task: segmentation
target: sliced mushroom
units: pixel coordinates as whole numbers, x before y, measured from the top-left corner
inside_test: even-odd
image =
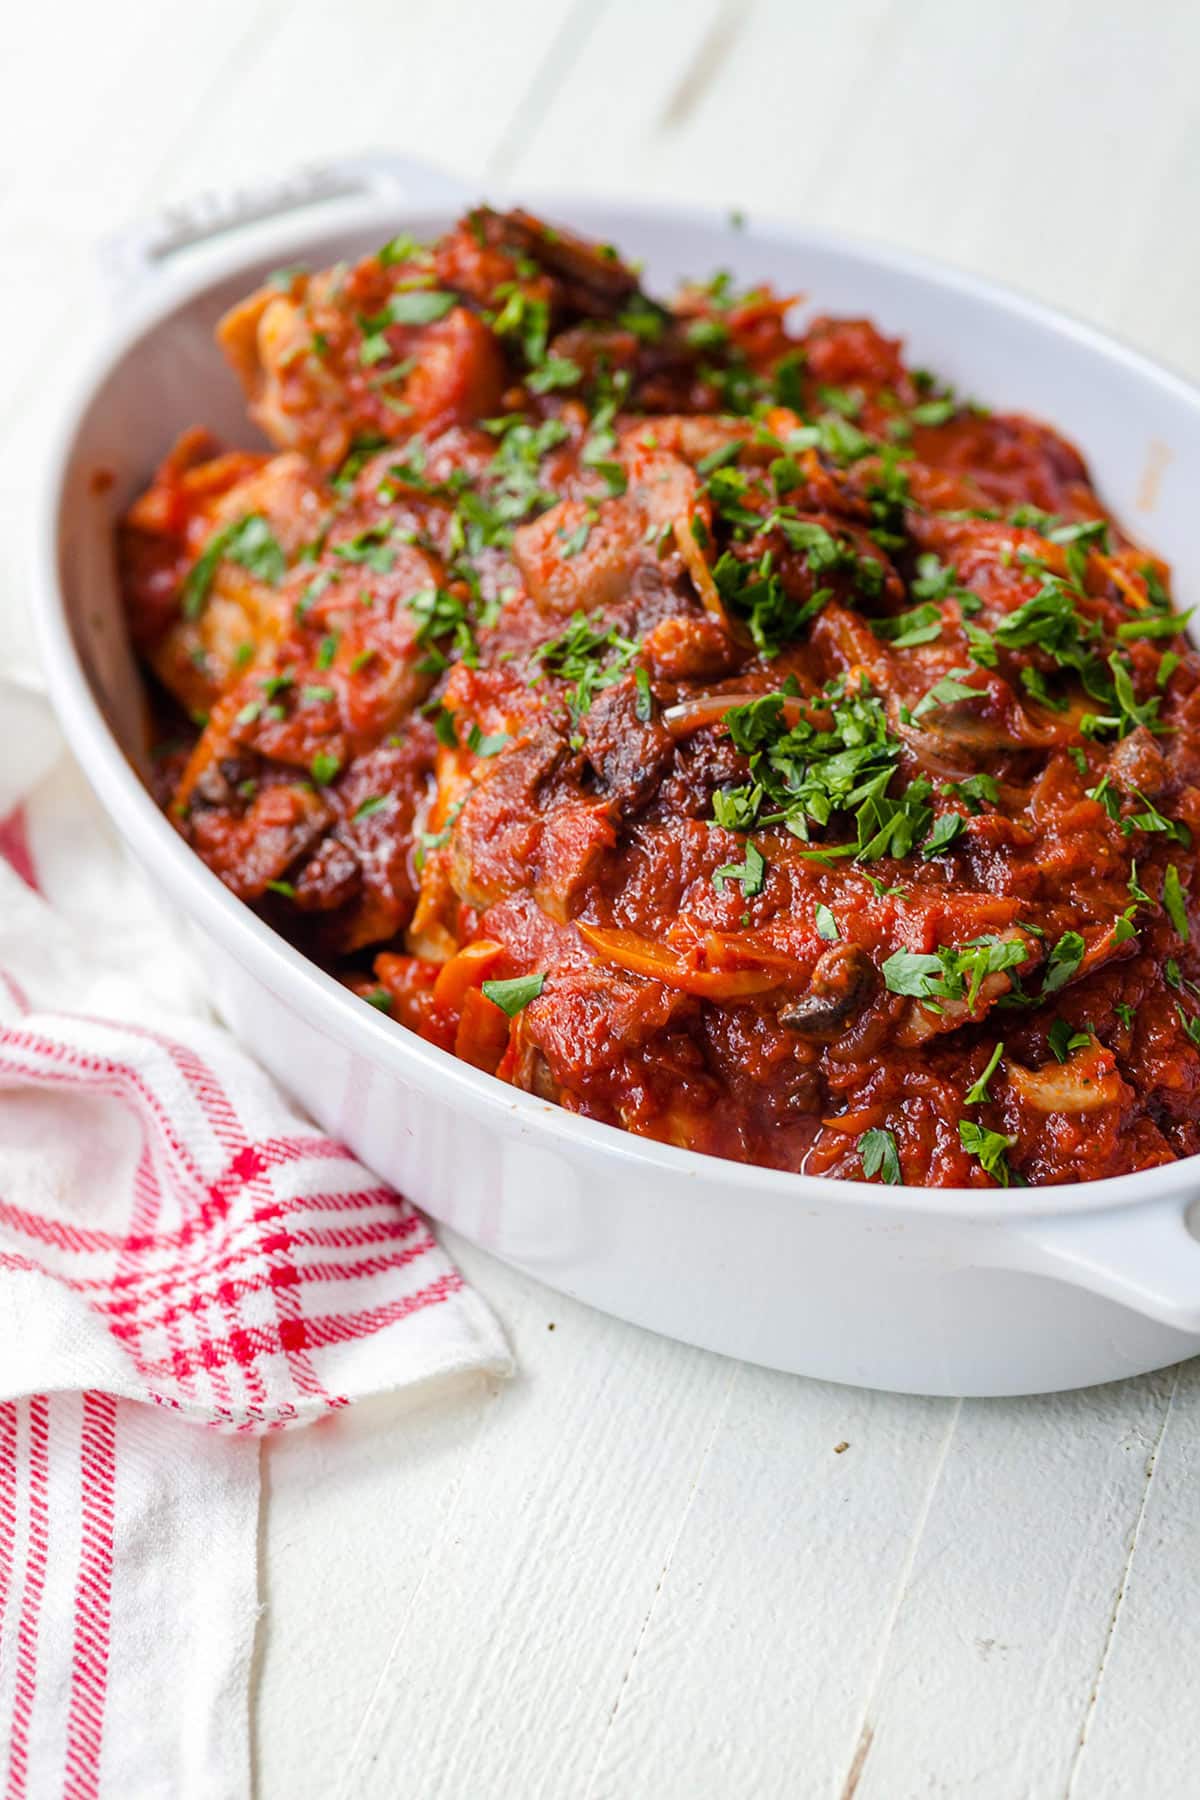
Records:
[[[838,943],[824,953],[814,967],[808,991],[779,1012],[780,1022],[806,1038],[830,1038],[840,1035],[851,1020],[864,1010],[879,989],[880,979],[875,965],[867,953],[857,945]]]
[[[1026,1107],[1040,1114],[1063,1113],[1082,1114],[1109,1108],[1119,1103],[1121,1096],[1121,1080],[1111,1053],[1093,1039],[1085,1049],[1077,1053],[1063,1066],[1053,1062],[1033,1070],[1010,1060],[1005,1072],[1009,1085]]]
[[[1134,789],[1154,802],[1165,793],[1170,783],[1171,773],[1167,759],[1149,731],[1143,726],[1139,726],[1113,748],[1109,764],[1109,774],[1125,790]]]
[[[580,237],[559,227],[551,227],[530,213],[518,208],[499,216],[508,237],[520,240],[543,266],[566,281],[576,284],[604,311],[626,299],[639,289],[637,275],[608,247]]]

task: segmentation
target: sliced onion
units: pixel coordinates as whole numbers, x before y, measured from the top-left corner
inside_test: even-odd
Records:
[[[762,692],[734,691],[707,695],[699,695],[664,710],[662,720],[674,738],[682,739],[703,728],[721,723],[729,710],[766,697]],[[782,702],[782,713],[789,726],[793,726],[805,715],[805,703],[801,697],[784,696]]]
[[[673,530],[679,549],[700,599],[707,613],[716,620],[726,634],[737,641],[747,641],[745,633],[738,628],[727,612],[715,583],[708,563],[694,534],[690,512],[683,512],[673,520]]]
[[[666,945],[635,932],[616,928],[603,928],[577,921],[577,928],[587,944],[605,961],[632,972],[658,980],[665,986],[711,999],[734,999],[764,993],[785,983],[790,977],[799,978],[800,972],[797,965],[772,969],[720,969],[698,968]]]

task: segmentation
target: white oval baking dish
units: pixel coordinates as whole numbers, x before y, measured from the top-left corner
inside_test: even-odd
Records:
[[[277,265],[354,257],[403,229],[433,236],[466,199],[447,178],[390,157],[340,164],[268,192],[179,212],[110,245],[110,266],[122,295],[120,325],[73,389],[46,471],[37,524],[35,591],[44,661],[58,714],[83,769],[136,856],[201,936],[219,1009],[245,1043],[322,1125],[435,1216],[552,1286],[679,1339],[783,1369],[863,1385],[934,1394],[1013,1394],[1080,1386],[1143,1371],[1200,1351],[1200,1245],[1188,1227],[1200,1157],[1119,1180],[1035,1190],[917,1190],[790,1176],[667,1148],[571,1115],[481,1074],[383,1018],[302,957],[231,896],[176,835],[140,783],[141,709],[114,582],[111,525],[180,429],[202,421],[233,442],[254,442],[237,389],[211,339],[218,315]],[[1181,602],[1200,601],[1200,554],[1194,486],[1200,455],[1200,393],[1097,333],[1006,291],[916,258],[799,229],[738,229],[706,215],[534,195],[524,201],[644,258],[653,285],[720,267],[806,294],[815,309],[864,313],[906,338],[911,354],[981,400],[1047,417],[1080,443],[1117,515],[1176,565]],[[239,242],[167,271],[169,256],[238,224]],[[273,217],[321,200],[323,216]]]

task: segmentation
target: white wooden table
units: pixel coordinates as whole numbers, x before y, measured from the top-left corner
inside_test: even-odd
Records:
[[[268,1447],[262,1549],[265,1606],[255,1703],[256,1760],[262,1795],[621,1800],[641,1796],[888,1800],[924,1795],[1122,1800],[1200,1795],[1200,1364],[1095,1392],[1026,1402],[925,1401],[841,1390],[729,1363],[605,1320],[454,1242],[451,1248],[510,1329],[522,1373],[508,1386],[468,1385],[412,1411],[380,1404]],[[93,239],[166,200],[373,143],[441,159],[476,181],[741,203],[907,244],[998,276],[1089,317],[1200,378],[1200,12],[1191,0],[825,0],[208,0],[10,8],[0,29],[0,658],[30,658],[19,593],[31,444],[62,345],[90,329]]]

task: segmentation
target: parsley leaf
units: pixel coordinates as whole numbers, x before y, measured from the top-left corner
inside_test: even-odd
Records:
[[[822,903],[817,906],[815,913],[815,923],[818,934],[824,941],[838,941],[840,937],[840,932],[834,915],[828,906]]]
[[[211,537],[184,580],[181,592],[183,616],[190,621],[196,619],[204,607],[222,558],[234,561],[258,579],[277,587],[287,570],[287,557],[262,513],[252,513],[230,524]]]
[[[486,980],[481,984],[484,996],[503,1011],[510,1018],[514,1017],[543,992],[545,977],[544,972],[502,980]]]
[[[922,846],[921,853],[922,859],[927,861],[947,851],[966,829],[966,822],[960,814],[947,812],[942,814],[937,818],[933,830]]]
[[[1017,1142],[1014,1137],[983,1128],[973,1121],[962,1118],[959,1123],[960,1140],[965,1151],[977,1158],[983,1170],[1001,1185],[1007,1187],[1012,1179],[1005,1153]]]
[[[331,547],[332,553],[341,559],[355,565],[365,565],[377,573],[388,573],[395,562],[395,552],[386,547],[392,532],[392,526],[387,524],[376,524],[367,527],[345,540]]]
[[[1190,940],[1190,927],[1182,884],[1177,866],[1173,863],[1168,865],[1165,873],[1162,892],[1162,903],[1178,935],[1186,942]]]
[[[590,621],[581,611],[575,611],[563,633],[539,645],[530,659],[542,667],[531,679],[531,684],[541,679],[541,671],[547,671],[570,683],[566,696],[569,713],[575,724],[588,711],[597,693],[621,680],[640,648],[637,642],[623,636],[615,625],[603,626],[601,613],[595,613]]]
[[[1116,635],[1121,641],[1141,639],[1155,639],[1175,636],[1183,631],[1194,610],[1190,609],[1182,614],[1167,614],[1144,616],[1124,621],[1117,626]]]
[[[740,884],[744,898],[753,897],[762,891],[767,867],[765,860],[752,842],[747,842],[744,860],[741,864],[726,864],[716,869],[713,874],[713,886],[722,894],[727,880],[736,880]]]
[[[370,321],[368,329],[378,331],[389,325],[425,325],[441,320],[458,302],[458,297],[453,293],[431,288],[420,287],[396,291],[387,302],[383,314],[377,315]]]
[[[535,393],[544,394],[558,388],[569,388],[577,385],[583,379],[583,372],[578,363],[568,357],[550,356],[528,376],[526,385]]]
[[[864,1177],[869,1180],[879,1173],[884,1184],[899,1185],[903,1180],[894,1133],[890,1129],[873,1128],[861,1134],[858,1141]]]
[[[982,697],[982,691],[961,679],[973,672],[968,668],[956,668],[943,677],[926,693],[913,710],[913,719],[918,718],[937,708],[965,699],[977,699]]]
[[[1026,945],[1020,940],[982,936],[959,946],[941,946],[933,953],[920,953],[902,949],[893,953],[881,966],[888,991],[925,1000],[964,1000],[970,1010],[974,1008],[984,981],[989,976],[1015,967],[1024,962],[1028,954]]]
[[[392,797],[388,795],[373,795],[363,800],[355,809],[352,815],[353,820],[357,821],[373,815],[389,807]]]
[[[1066,931],[1056,942],[1049,953],[1042,990],[1043,999],[1057,992],[1069,982],[1081,965],[1086,949],[1085,942],[1081,935],[1074,931]]]
[[[1086,1031],[1075,1031],[1067,1020],[1060,1017],[1054,1020],[1047,1032],[1047,1042],[1051,1051],[1059,1063],[1065,1063],[1073,1051],[1087,1047],[1091,1041],[1091,1035]]]
[[[998,1042],[995,1046],[988,1062],[980,1077],[970,1087],[965,1097],[966,1103],[974,1105],[989,1103],[988,1083],[1000,1064],[1004,1049],[1004,1042]]]
[[[941,636],[943,621],[939,608],[930,601],[920,606],[890,617],[870,619],[869,624],[875,636],[891,643],[896,648],[908,648],[936,640]]]

